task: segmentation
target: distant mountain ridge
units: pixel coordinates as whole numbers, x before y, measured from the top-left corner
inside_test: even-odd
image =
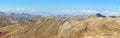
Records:
[[[0,17],[8,18],[9,19],[10,18],[16,20],[20,22],[29,21],[33,19],[37,19],[43,17],[45,16],[36,15],[32,15],[27,13],[14,13],[14,12],[10,14],[5,14],[5,12],[1,12],[0,10]],[[47,16],[47,18],[52,18],[50,17],[54,18],[52,17],[56,18],[61,19],[61,18],[70,19],[83,18],[96,17],[107,17],[101,14],[102,13],[98,13],[94,15],[65,15],[67,14],[63,15],[51,16]],[[110,16],[108,17],[116,18],[118,16]]]
[[[26,13],[20,13],[22,14],[17,13],[5,14],[5,12],[0,12],[0,17],[9,18],[7,19],[11,18],[20,22],[28,21],[34,19],[40,18],[42,16],[38,15],[33,15]]]

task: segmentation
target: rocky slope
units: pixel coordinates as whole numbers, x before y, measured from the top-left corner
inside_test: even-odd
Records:
[[[14,22],[17,24],[10,25],[12,24],[8,24],[8,26],[2,27],[0,29],[0,38],[120,38],[120,18],[112,18],[108,17],[104,18],[94,17],[93,18],[81,19],[67,19],[63,18],[59,19],[55,18],[44,18],[34,19],[30,21],[27,21],[22,23]],[[12,22],[13,21],[9,22],[12,23]]]
[[[32,15],[24,13],[22,14],[13,14],[15,13],[9,14],[5,14],[4,12],[0,12],[0,38],[120,38],[120,17],[116,17],[112,16],[113,17],[107,17],[98,13],[99,14],[93,15],[87,15],[89,16],[85,15],[87,16],[83,15],[78,15],[74,16],[70,15],[60,16],[53,16],[43,17],[36,15]]]

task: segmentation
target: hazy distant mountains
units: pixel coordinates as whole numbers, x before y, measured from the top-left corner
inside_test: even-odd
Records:
[[[44,16],[37,15],[33,15],[26,13],[20,13],[22,14],[17,13],[5,14],[5,12],[0,12],[0,17],[11,19],[12,19],[16,20],[20,22],[28,21],[33,19],[37,19],[42,17]],[[107,17],[99,13],[98,13],[94,15],[63,15],[51,16],[46,17],[49,18],[55,18],[62,19],[60,18],[70,19],[83,18],[98,17]],[[115,18],[117,16],[109,16]]]
[[[42,16],[39,15],[33,15],[25,13],[20,13],[22,14],[17,13],[5,14],[4,12],[0,12],[0,17],[6,18],[10,19],[9,18],[16,20],[20,22],[26,21],[39,18]]]
[[[26,13],[18,14],[13,13],[9,16],[12,17],[14,19],[15,19],[21,22],[29,20],[34,19],[40,18],[42,16],[36,15],[31,15]]]

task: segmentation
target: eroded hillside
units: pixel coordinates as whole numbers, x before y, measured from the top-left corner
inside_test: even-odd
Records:
[[[27,22],[20,23],[14,20],[15,21],[15,25],[14,22],[12,25],[10,24],[7,24],[8,26],[1,27],[0,30],[0,38],[120,38],[120,18],[107,18],[109,17],[104,18],[94,17],[95,18],[80,19],[68,19],[60,18],[62,19],[50,18],[46,18],[34,19],[30,21],[25,21]],[[10,21],[10,23],[11,23],[14,21]],[[1,26],[4,24],[0,24]]]

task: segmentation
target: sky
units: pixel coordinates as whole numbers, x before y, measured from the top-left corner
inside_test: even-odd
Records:
[[[104,15],[120,15],[120,0],[0,0],[0,11],[3,11],[7,13],[12,12],[19,13],[23,13],[23,12],[32,14],[45,15],[56,15],[69,14],[73,15],[86,14],[91,14],[100,13]]]

